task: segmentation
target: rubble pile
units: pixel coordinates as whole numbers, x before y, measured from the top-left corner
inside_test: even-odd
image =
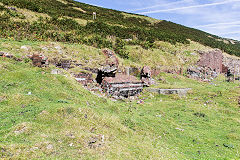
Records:
[[[148,87],[153,84],[154,84],[154,81],[151,76],[151,71],[150,67],[146,66],[144,66],[141,71],[141,73],[140,77],[143,83],[145,84],[143,85]]]

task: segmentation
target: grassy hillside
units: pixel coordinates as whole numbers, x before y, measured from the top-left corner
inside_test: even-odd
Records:
[[[155,78],[160,88],[192,88],[191,93],[185,97],[157,95],[146,91],[136,100],[114,101],[108,98],[95,95],[86,90],[71,77],[68,72],[63,71],[63,75],[51,75],[50,73],[54,66],[44,69],[32,67],[31,63],[27,61],[19,62],[5,58],[0,58],[0,159],[117,159],[225,159],[239,159],[240,137],[240,114],[237,102],[240,92],[239,83],[227,83],[220,77],[211,83],[205,83],[192,80],[182,76],[162,73]],[[86,62],[86,66],[95,66],[100,65],[102,57],[101,51],[93,47],[82,45],[47,42],[41,42],[1,40],[0,50],[10,52],[19,57],[41,51],[44,46],[49,49],[43,53],[49,57],[56,56],[59,51],[54,47],[58,46],[62,48],[61,53],[70,58],[79,60],[81,62]],[[157,51],[149,51],[139,59],[147,59],[141,64],[135,63],[133,54],[144,49],[138,49],[127,46],[131,56],[128,60],[120,59],[121,65],[143,65],[148,62],[147,55],[155,56]],[[191,44],[192,49],[186,46],[185,50],[190,50],[185,54],[186,58],[193,48],[208,49],[198,44]],[[162,52],[161,56],[167,62],[158,62],[159,64],[170,63],[168,52]],[[172,51],[177,48],[171,47],[170,43],[160,42],[161,46],[165,46],[165,50]],[[19,49],[23,45],[27,45],[29,51]],[[144,104],[138,104],[138,100],[143,100]],[[184,47],[179,44],[178,48]]]
[[[239,56],[240,45],[238,41],[234,43],[230,40],[224,39],[201,31],[176,24],[166,21],[159,21],[148,17],[102,8],[89,5],[69,0],[30,0],[0,0],[1,3],[0,8],[1,13],[0,18],[1,27],[0,29],[2,38],[13,38],[17,40],[23,39],[43,41],[48,40],[66,42],[72,42],[90,45],[100,48],[108,47],[114,49],[117,53],[123,57],[128,58],[128,57],[123,45],[130,44],[140,45],[147,49],[155,46],[155,41],[165,41],[174,44],[178,43],[189,44],[189,39],[190,40],[215,48],[221,49],[230,54]],[[25,9],[36,14],[39,20],[32,19],[28,20],[26,16],[27,14],[21,11]],[[21,9],[18,11],[14,11],[7,8],[7,6],[14,6]],[[92,12],[97,12],[97,20],[92,21]],[[121,41],[128,38],[133,39],[133,41],[127,42]]]
[[[237,104],[237,99],[240,93],[238,88],[240,84],[227,83],[220,79],[213,81],[215,85],[206,83],[200,83],[196,81],[179,76],[175,76],[170,74],[162,74],[158,76],[165,79],[165,81],[159,81],[159,87],[163,87],[167,85],[178,87],[189,87],[193,88],[192,92],[186,97],[154,95],[145,91],[139,99],[143,100],[145,104],[137,104],[138,100],[130,101],[114,101],[96,96],[84,89],[65,71],[65,76],[61,75],[50,75],[50,69],[33,68],[29,62],[17,62],[4,58],[0,58],[0,159],[110,159],[225,159],[236,159],[240,158],[239,152],[240,146],[240,130],[239,107]]]
[[[103,66],[106,60],[102,52],[102,48],[109,48],[115,50],[120,63],[118,68],[123,69],[127,66],[140,68],[147,65],[153,68],[168,69],[185,68],[195,64],[200,56],[195,50],[207,51],[217,47],[231,54],[239,56],[239,42],[234,42],[200,31],[169,22],[148,17],[97,7],[69,0],[0,0],[0,51],[7,52],[24,60],[20,62],[0,56],[0,160],[11,159],[129,159],[164,159],[240,159],[240,109],[237,101],[240,94],[240,82],[226,82],[225,78],[221,76],[209,83],[201,82],[178,75],[162,73],[155,77],[156,83],[153,87],[164,88],[193,88],[187,96],[169,95],[160,95],[151,93],[144,89],[143,93],[135,99],[115,100],[101,94],[91,92],[82,87],[69,73],[73,72],[80,73],[84,67],[97,68]],[[50,60],[63,59],[72,59],[81,66],[68,70],[62,70],[61,75],[52,75],[51,71],[57,67],[51,65],[47,68],[41,68],[33,67],[29,59],[23,57],[34,53],[46,55]],[[92,12],[97,12],[97,20],[92,21]],[[16,11],[8,8],[15,7]]]

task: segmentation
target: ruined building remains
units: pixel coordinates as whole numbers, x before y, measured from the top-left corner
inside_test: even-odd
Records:
[[[146,66],[144,66],[141,71],[141,75],[140,76],[142,77],[140,77],[143,83],[145,84],[143,85],[148,87],[153,84],[154,84],[154,82],[151,76],[151,71],[150,67]]]
[[[229,70],[228,66],[224,65],[223,60],[224,57],[221,50],[217,49],[215,49],[215,50],[207,52],[205,52],[199,51],[200,56],[200,60],[197,62],[197,66],[191,66],[187,69],[187,73],[189,76],[190,77],[201,80],[205,80],[215,78],[220,74],[222,73],[226,74],[230,71]]]
[[[222,73],[223,63],[223,56],[221,50],[215,49],[217,50],[206,52],[198,52],[201,54],[201,58],[197,64],[198,64],[198,66],[205,68],[211,69],[211,70],[216,72],[217,73]]]
[[[43,55],[36,54],[32,54],[34,55],[28,56],[32,61],[33,65],[37,67],[47,67],[49,63],[48,62],[48,58]]]
[[[74,76],[77,81],[85,86],[89,83],[93,83],[92,74],[88,73],[77,73],[79,74],[74,74]]]
[[[108,95],[120,97],[120,96],[125,97],[133,96],[138,94],[142,92],[143,88],[143,84],[142,81],[136,79],[138,78],[131,76],[120,74],[116,74],[115,77],[105,77],[102,82],[102,87],[105,92],[109,94]]]
[[[103,51],[104,56],[105,54],[106,59],[106,63],[105,65],[98,69],[98,74],[96,80],[99,84],[101,84],[103,79],[105,78],[103,77],[115,77],[115,76],[117,72],[119,63],[117,58],[115,54],[111,51],[106,49],[104,50]]]
[[[143,87],[143,83],[135,77],[130,75],[126,75],[117,73],[118,71],[118,67],[119,63],[117,57],[112,51],[108,50],[103,50],[103,52],[106,57],[106,64],[100,68],[99,67],[98,74],[96,80],[101,86],[102,88],[108,95],[118,97],[126,97],[133,96],[138,94],[142,91]]]

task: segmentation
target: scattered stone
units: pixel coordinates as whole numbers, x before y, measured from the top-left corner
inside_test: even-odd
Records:
[[[53,149],[53,145],[52,144],[48,144],[46,148],[48,150],[52,150]]]
[[[234,149],[234,145],[230,144],[223,144],[223,146],[227,148]]]
[[[44,110],[39,114],[42,115],[48,115],[50,113],[48,112],[45,110]]]
[[[189,88],[175,89],[168,89],[154,88],[150,88],[148,89],[147,90],[147,91],[156,93],[166,95],[173,94],[177,94],[181,96],[186,96],[186,95],[188,92],[189,91],[193,89]]]
[[[59,46],[56,46],[55,49],[59,50],[63,49]]]
[[[14,7],[8,7],[8,9],[15,11],[16,11],[18,10]]]
[[[10,58],[14,58],[14,56],[13,55],[6,52],[0,52],[0,56],[3,57]]]
[[[197,56],[197,53],[193,52],[191,53],[190,54],[190,55],[195,56]]]
[[[51,74],[56,74],[54,75],[61,74],[62,74],[62,71],[58,69],[53,69],[51,72]]]
[[[136,103],[139,104],[144,104],[144,101],[142,100],[140,100]]]
[[[14,132],[16,134],[20,134],[25,133],[29,130],[29,126],[28,123],[24,122],[24,123],[19,124],[16,128]]]
[[[5,52],[0,52],[0,57],[3,57],[5,54]]]
[[[192,114],[198,117],[203,117],[207,116],[203,113],[201,113],[197,112],[197,113]]]
[[[88,147],[92,149],[95,149],[102,146],[104,142],[105,138],[105,136],[100,134],[100,135],[93,137],[88,141]]]
[[[73,143],[70,143],[69,145],[70,147],[74,146]]]
[[[174,128],[177,130],[184,131],[184,129],[178,128]]]
[[[19,49],[27,51],[30,49],[26,46],[21,46],[21,48]]]
[[[42,50],[48,51],[48,48],[47,47],[43,47]]]
[[[36,147],[34,147],[32,148],[33,152],[34,150],[38,150],[40,148]]]
[[[210,104],[214,102],[212,100],[208,100],[207,102],[206,100],[206,104]]]

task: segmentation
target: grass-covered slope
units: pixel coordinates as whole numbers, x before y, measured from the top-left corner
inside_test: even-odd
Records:
[[[43,69],[32,67],[31,63],[27,61],[19,62],[5,58],[0,58],[0,159],[121,159],[225,159],[239,159],[240,139],[240,114],[237,99],[240,93],[239,87],[238,83],[229,83],[225,82],[220,78],[210,83],[203,83],[180,76],[162,73],[158,77],[158,87],[163,87],[172,86],[180,88],[185,87],[189,87],[193,89],[190,94],[185,97],[156,95],[145,91],[140,98],[145,102],[142,104],[137,104],[138,100],[130,101],[113,101],[109,99],[96,96],[83,88],[66,71],[64,75],[50,75],[51,69]]]
[[[148,17],[112,10],[89,5],[71,0],[0,0],[1,4],[0,5],[0,22],[1,26],[0,29],[1,37],[7,38],[12,37],[15,39],[19,39],[38,40],[42,41],[49,40],[67,42],[74,42],[88,44],[100,48],[106,47],[115,49],[122,57],[128,58],[125,52],[123,39],[132,39],[134,40],[127,43],[140,45],[146,48],[153,48],[155,41],[166,41],[173,44],[178,43],[189,44],[189,40],[195,41],[208,46],[221,49],[230,54],[239,56],[240,46],[238,41],[233,42],[201,31],[166,21],[159,21]],[[33,12],[39,15],[39,19],[34,21],[32,19],[28,20],[27,14],[20,11],[24,9]],[[15,6],[18,8],[22,8],[18,11],[13,11],[8,9],[7,6]],[[92,21],[92,13],[97,11],[97,20]]]

